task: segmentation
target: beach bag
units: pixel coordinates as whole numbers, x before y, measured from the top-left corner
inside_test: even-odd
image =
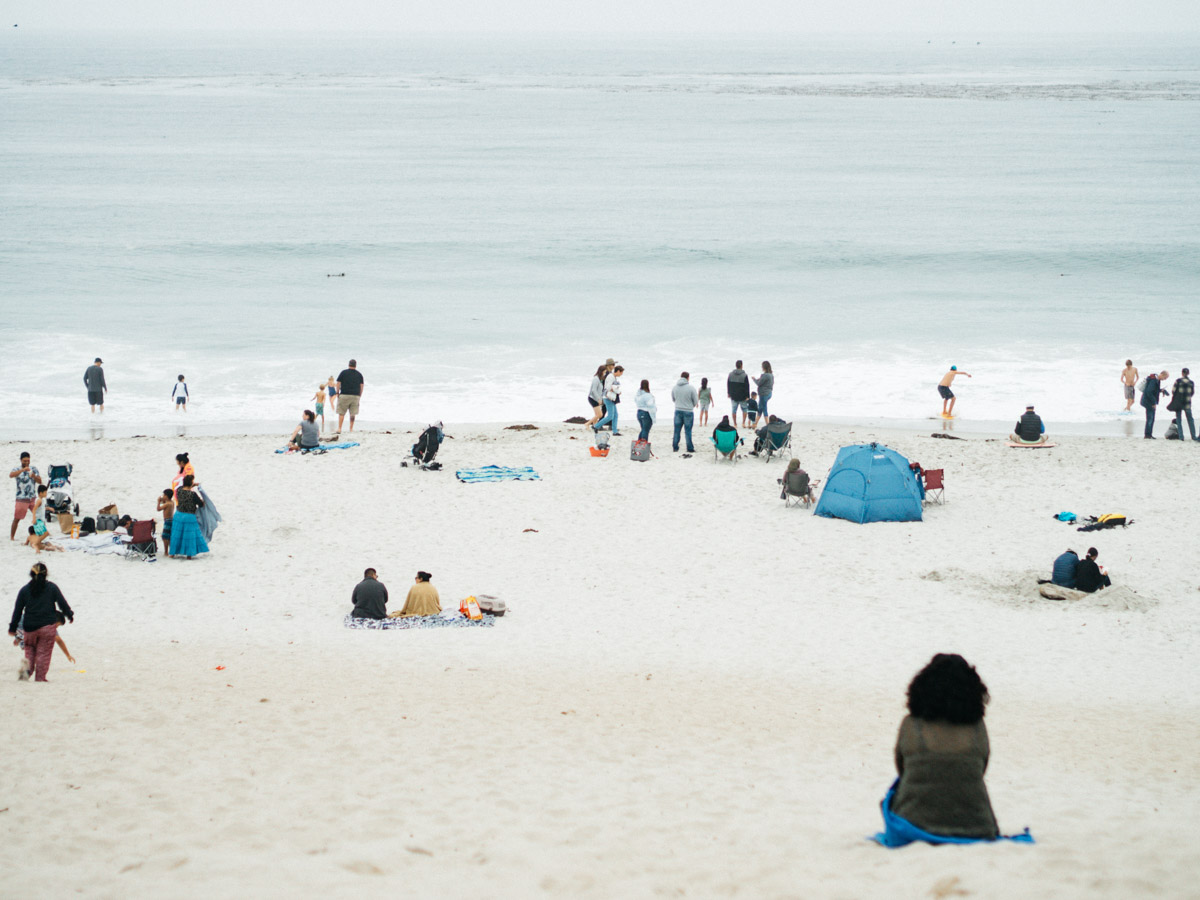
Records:
[[[506,611],[506,605],[505,601],[490,595],[478,595],[477,599],[481,612],[496,617],[501,617],[505,615]]]
[[[607,457],[609,451],[608,447],[599,448],[598,446],[589,448],[591,456],[596,457]]]
[[[106,513],[99,513],[95,520],[95,530],[100,531],[110,531],[115,529],[119,522],[117,515]]]
[[[80,533],[87,534],[95,533],[96,529],[96,523],[93,517],[87,516],[89,517],[84,517],[80,526]]]
[[[110,504],[99,509],[98,514],[111,514],[115,519],[119,514],[116,504]]]
[[[596,448],[608,451],[610,434],[604,432],[596,432],[595,437]]]
[[[1146,387],[1147,379],[1148,378],[1144,377],[1136,384],[1136,390],[1141,393],[1144,393]]]
[[[478,603],[475,596],[469,596],[461,601],[459,612],[471,620],[478,621],[483,617]]]
[[[648,461],[651,456],[651,446],[649,441],[645,440],[633,440],[631,443],[631,460],[636,461]]]
[[[1165,439],[1170,440],[1179,440],[1180,438],[1179,430],[1175,421],[1171,421],[1165,433]]]
[[[59,512],[56,517],[63,535],[71,534],[74,521],[73,515],[69,512]]]

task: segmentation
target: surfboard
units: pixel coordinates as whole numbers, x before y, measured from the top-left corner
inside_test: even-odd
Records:
[[[1035,444],[1017,443],[1010,441],[1006,441],[1007,446],[1013,448],[1031,449],[1052,448],[1057,445],[1052,442],[1048,442]]]

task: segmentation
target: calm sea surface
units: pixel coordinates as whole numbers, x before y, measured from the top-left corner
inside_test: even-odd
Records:
[[[1118,423],[1118,372],[1128,355],[1143,369],[1200,365],[1200,44],[1174,39],[1057,37],[1022,43],[985,37],[749,40],[419,39],[401,37],[85,35],[6,29],[0,39],[0,437],[79,431],[89,422],[81,373],[95,355],[104,357],[111,392],[105,423],[116,433],[163,431],[173,419],[168,399],[176,374],[188,375],[194,424],[235,428],[297,418],[318,384],[355,356],[366,376],[365,422],[554,420],[585,411],[590,372],[609,355],[627,365],[627,390],[648,377],[662,409],[680,369],[722,382],[734,359],[771,360],[778,377],[773,409],[787,416],[923,418],[941,409],[933,386],[951,363],[974,374],[959,387],[962,418],[1009,420],[1033,401],[1052,425]]]

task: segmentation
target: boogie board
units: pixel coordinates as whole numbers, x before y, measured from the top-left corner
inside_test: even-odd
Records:
[[[1022,443],[1018,443],[1011,441],[1007,441],[1006,443],[1008,447],[1015,448],[1033,449],[1048,448],[1052,448],[1057,445],[1052,442],[1047,442],[1035,444]]]

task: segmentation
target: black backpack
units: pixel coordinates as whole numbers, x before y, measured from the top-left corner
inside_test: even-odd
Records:
[[[80,534],[92,534],[96,532],[96,523],[94,517],[88,516],[83,518],[80,527]]]

